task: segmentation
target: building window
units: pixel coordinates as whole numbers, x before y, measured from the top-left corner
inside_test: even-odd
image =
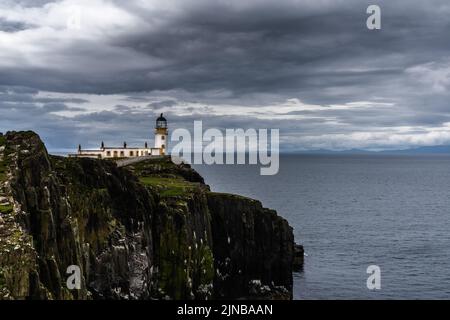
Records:
[[[120,151],[120,156],[123,157],[125,156],[124,151]]]
[[[116,151],[112,152],[114,153],[114,157],[117,158],[118,156],[118,152]]]
[[[161,146],[163,150],[164,148],[165,150],[165,145],[164,144]]]
[[[111,157],[111,151],[107,151],[107,154],[106,152],[107,157]]]
[[[132,157],[134,156],[134,152],[132,151],[131,150],[129,154],[131,158]]]
[[[165,140],[165,136],[164,135],[160,138],[163,140]]]

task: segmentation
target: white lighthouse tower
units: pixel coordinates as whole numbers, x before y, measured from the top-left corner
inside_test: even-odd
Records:
[[[159,118],[158,117],[156,121],[155,136],[155,148],[160,149],[160,154],[165,156],[166,152],[168,137],[168,133],[167,120],[163,117],[162,113]]]

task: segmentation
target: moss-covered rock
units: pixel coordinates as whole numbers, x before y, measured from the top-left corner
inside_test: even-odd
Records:
[[[204,299],[211,298],[213,293],[213,285],[214,271],[212,247],[212,238],[210,226],[210,218],[204,194],[198,193],[184,198],[170,199],[166,198],[159,203],[158,213],[155,219],[155,244],[157,248],[155,252],[155,261],[158,266],[157,288],[162,297],[168,296],[177,299]]]

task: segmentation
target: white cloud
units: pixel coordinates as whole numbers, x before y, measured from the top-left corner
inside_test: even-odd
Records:
[[[313,136],[308,135],[296,137],[297,143],[305,150],[314,150],[322,149],[338,151],[357,149],[374,151],[389,150],[399,150],[408,149],[413,147],[447,145],[450,144],[450,122],[436,128],[416,127],[400,127],[378,128],[373,131],[355,132],[336,134],[315,135]],[[291,138],[287,141],[293,142]]]
[[[431,90],[435,92],[440,93],[448,92],[450,89],[450,62],[444,63],[429,62],[429,63],[414,66],[407,69],[406,73],[410,75],[413,80],[416,81],[425,86],[425,90]]]
[[[0,68],[36,68],[71,73],[81,73],[87,76],[92,73],[109,74],[147,67],[158,67],[164,64],[162,60],[137,52],[131,48],[118,46],[113,43],[114,39],[146,27],[147,23],[138,17],[121,8],[110,1],[100,0],[66,0],[61,2],[49,3],[41,7],[6,6],[0,4],[0,19],[11,22],[20,22],[30,27],[16,32],[0,32]],[[74,21],[79,21],[79,28],[73,26]]]

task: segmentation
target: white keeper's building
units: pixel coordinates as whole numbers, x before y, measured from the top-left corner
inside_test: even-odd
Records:
[[[125,141],[122,147],[106,147],[102,141],[100,149],[94,150],[84,149],[79,145],[77,154],[69,154],[69,157],[90,158],[104,159],[113,158],[130,158],[148,156],[158,156],[166,154],[168,135],[168,130],[167,121],[161,113],[160,117],[156,119],[155,138],[155,145],[153,148],[149,148],[147,142],[145,144],[143,148],[135,147],[129,147]]]

